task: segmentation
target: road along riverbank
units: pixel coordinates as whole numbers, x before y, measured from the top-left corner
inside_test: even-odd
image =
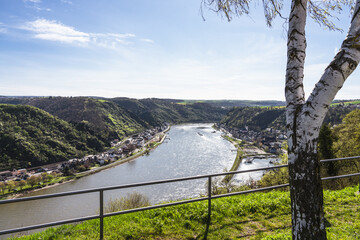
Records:
[[[166,137],[166,133],[170,130],[170,126],[168,126],[168,128],[163,131],[159,133],[152,139],[146,143],[145,142],[144,147],[140,149],[133,155],[123,159],[120,159],[114,162],[107,165],[98,167],[90,170],[89,171],[81,172],[76,174],[76,178],[78,178],[90,175],[101,171],[106,169],[111,168],[124,163],[131,161],[148,153],[153,150],[160,145],[164,141]],[[158,139],[158,141],[155,140]]]
[[[236,171],[237,171],[240,165],[243,161],[245,159],[246,163],[252,163],[253,159],[255,158],[259,158],[276,157],[276,156],[269,153],[267,153],[263,150],[253,145],[248,143],[246,144],[240,139],[233,138],[230,133],[226,132],[226,130],[222,129],[221,130],[223,133],[222,137],[230,142],[235,146],[237,150],[237,154],[233,164],[229,172]],[[235,174],[231,174],[224,177],[222,181],[225,183],[229,183],[233,178]]]
[[[125,159],[120,159],[112,163],[106,165],[93,168],[87,171],[77,173],[73,176],[69,176],[64,178],[63,176],[58,177],[54,179],[54,183],[50,185],[39,186],[21,191],[12,193],[8,195],[0,197],[0,199],[9,199],[20,198],[26,195],[42,190],[50,188],[56,187],[63,184],[72,182],[80,178],[93,174],[97,173],[104,170],[118,166],[118,165],[126,163],[147,154],[151,151],[158,147],[164,141],[166,137],[166,133],[171,129],[169,125],[165,130],[156,134],[152,139],[145,143],[143,148],[137,150],[137,152],[131,156],[124,158]]]

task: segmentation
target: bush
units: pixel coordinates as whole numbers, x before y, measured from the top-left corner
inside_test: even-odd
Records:
[[[110,200],[107,204],[104,210],[106,212],[115,212],[123,210],[130,209],[138,208],[148,206],[150,205],[150,201],[147,196],[141,194],[137,192],[133,192],[135,193],[128,194],[126,197],[122,197],[118,199],[110,199]]]

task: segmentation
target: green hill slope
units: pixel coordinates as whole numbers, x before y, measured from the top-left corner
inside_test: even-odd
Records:
[[[93,130],[101,134],[103,139],[113,140],[115,138],[120,138],[126,135],[131,135],[144,129],[161,125],[165,122],[172,123],[199,122],[217,122],[229,111],[219,107],[215,107],[207,103],[203,103],[199,102],[187,104],[179,104],[179,100],[163,99],[137,99],[125,98],[99,99],[87,97],[45,97],[23,98],[8,98],[4,97],[0,99],[0,103],[7,103],[29,105],[37,107],[46,111],[64,120],[81,125],[85,123]]]
[[[67,97],[50,97],[46,98],[33,98],[28,100],[25,104],[34,106],[44,110],[66,121],[79,124],[86,124],[97,133],[101,135],[103,139],[110,140],[123,137],[143,130],[143,126],[131,117],[127,111],[110,101],[85,97],[65,98]]]
[[[207,103],[201,103],[201,102],[186,104],[179,104],[179,100],[163,99],[158,99],[154,98],[148,99],[142,99],[118,98],[114,98],[110,100],[137,116],[144,121],[154,126],[164,122],[174,123],[195,122],[212,122],[219,121],[226,114],[228,110],[225,110],[219,107],[215,107]]]
[[[227,115],[219,122],[231,128],[237,128],[241,129],[247,126],[252,130],[259,131],[263,130],[270,127],[281,130],[285,130],[286,121],[285,114],[285,108],[277,107],[236,107],[227,113]],[[354,106],[346,106],[336,105],[330,108],[324,120],[325,125],[329,123],[332,125],[340,124],[345,116],[355,108]]]
[[[76,128],[71,124],[35,107],[20,105],[14,105],[0,104],[0,170],[31,167],[59,161],[64,161],[76,157],[81,157],[87,154],[102,151],[106,145],[104,141],[83,124],[82,128]]]
[[[139,100],[126,98],[108,99],[98,99],[86,97],[36,97],[32,98],[0,98],[0,102],[8,102],[18,105],[11,105],[1,104],[0,170],[16,168],[24,168],[41,165],[53,162],[63,161],[74,157],[78,157],[98,151],[102,151],[109,142],[114,139],[119,139],[162,124],[165,122],[172,123],[195,122],[217,122],[225,115],[226,110],[201,103],[181,105],[170,100],[150,99]]]

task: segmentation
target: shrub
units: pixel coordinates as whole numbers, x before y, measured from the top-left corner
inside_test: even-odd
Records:
[[[104,210],[106,212],[114,212],[128,209],[132,209],[142,207],[148,206],[150,205],[150,201],[147,196],[141,194],[137,192],[133,192],[135,193],[128,194],[126,197],[122,197],[118,199],[110,199],[110,200],[107,204]]]

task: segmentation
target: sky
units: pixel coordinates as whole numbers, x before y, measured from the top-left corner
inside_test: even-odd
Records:
[[[286,62],[286,26],[280,17],[275,21],[272,28],[267,27],[264,19],[261,1],[254,5],[249,16],[236,17],[230,22],[207,8],[200,10],[201,0],[101,0],[0,0],[0,95],[9,96],[94,96],[109,97],[199,99],[268,100],[284,100],[284,89]],[[334,21],[344,32],[326,30],[308,19],[306,31],[307,39],[307,53],[304,84],[306,96],[310,93],[326,67],[334,57],[346,35],[347,29],[350,22],[349,12],[347,10]],[[358,99],[360,90],[360,70],[356,70],[348,79],[335,99]],[[283,15],[288,16],[288,6],[285,6]]]

